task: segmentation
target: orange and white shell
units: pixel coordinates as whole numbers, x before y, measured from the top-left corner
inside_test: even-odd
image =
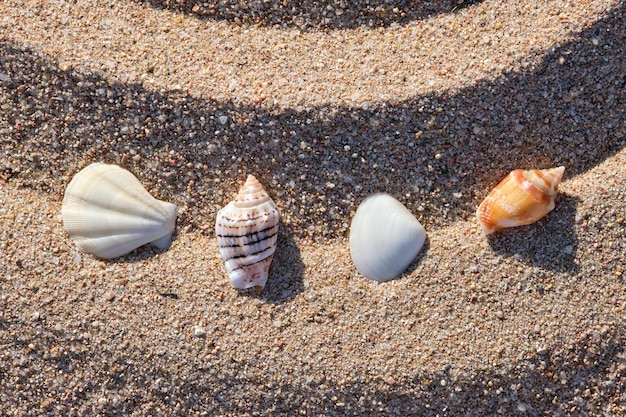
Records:
[[[276,247],[280,217],[279,211],[276,205],[253,175],[248,175],[247,180],[233,201],[219,211],[217,216],[215,229],[221,256],[232,284],[235,288],[242,289],[257,287],[263,288],[266,284],[270,266]]]
[[[494,188],[480,205],[476,213],[478,221],[482,228],[484,234],[487,235],[503,228],[520,226],[530,224],[540,219],[554,209],[556,196],[565,168],[561,166],[556,168],[541,170],[524,170],[518,169],[511,172]]]

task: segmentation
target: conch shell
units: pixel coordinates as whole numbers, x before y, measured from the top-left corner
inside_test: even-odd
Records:
[[[351,257],[358,271],[365,277],[378,281],[388,281],[402,274],[408,267],[423,247],[426,237],[426,232],[424,228],[405,206],[388,194],[376,194],[366,198],[359,206],[351,223],[349,240]]]
[[[271,262],[276,248],[279,227],[280,215],[277,206],[254,176],[248,175],[247,180],[233,201],[219,211],[217,216],[215,229],[221,256],[232,284],[235,288],[242,289],[254,287],[265,287]]]
[[[65,229],[81,251],[92,254],[100,258],[108,259],[121,256],[149,242],[161,249],[169,249],[177,215],[176,205],[157,200],[148,193],[133,174],[119,166],[100,163],[93,163],[76,174],[67,186],[62,204],[62,218]]]
[[[503,228],[520,226],[530,224],[540,219],[555,208],[555,200],[565,167],[561,166],[556,168],[541,170],[525,170],[517,169],[508,174],[489,194],[477,209],[476,215],[484,234],[487,235]]]

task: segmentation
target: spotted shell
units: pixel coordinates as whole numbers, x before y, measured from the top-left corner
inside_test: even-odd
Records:
[[[268,273],[276,247],[279,227],[280,216],[278,208],[261,185],[254,176],[248,175],[246,182],[240,190],[234,200],[218,212],[216,222],[216,234],[221,256],[232,284],[235,288],[242,289],[265,286],[268,278]]]
[[[388,281],[402,274],[408,267],[423,247],[426,237],[426,232],[424,228],[405,206],[388,194],[375,194],[366,198],[359,206],[351,223],[349,240],[351,257],[357,269],[363,276],[378,281]]]
[[[62,216],[64,227],[76,245],[81,251],[92,254],[100,258],[108,259],[121,256],[149,242],[161,249],[169,248],[177,214],[176,205],[157,200],[148,193],[136,177],[128,171],[118,166],[101,163],[93,163],[76,174],[67,186],[62,203]]]
[[[487,235],[503,228],[520,226],[530,224],[540,219],[554,209],[556,196],[565,168],[561,166],[556,168],[540,170],[524,170],[518,169],[511,172],[494,188],[480,205],[476,213],[478,221],[482,228],[484,234]]]

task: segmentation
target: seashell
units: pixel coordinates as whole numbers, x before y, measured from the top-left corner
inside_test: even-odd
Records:
[[[402,274],[408,267],[423,247],[426,237],[425,229],[406,207],[388,194],[375,194],[365,199],[360,205],[351,223],[349,239],[351,257],[358,271],[366,277],[378,281],[388,281]]]
[[[541,170],[525,170],[517,169],[508,174],[488,195],[478,208],[476,214],[484,234],[487,235],[503,228],[520,226],[530,224],[540,219],[555,208],[555,200],[565,167],[561,166],[556,168]]]
[[[67,186],[62,204],[62,217],[65,229],[81,251],[92,254],[100,258],[108,259],[121,256],[149,242],[161,249],[169,249],[177,215],[176,205],[157,200],[148,193],[133,174],[119,166],[100,163],[93,163],[76,174]]]
[[[248,175],[246,182],[240,190],[234,200],[218,212],[216,222],[216,234],[221,256],[232,284],[235,288],[242,289],[257,287],[263,288],[266,284],[270,265],[275,251],[279,227],[280,215],[277,206],[254,176]]]

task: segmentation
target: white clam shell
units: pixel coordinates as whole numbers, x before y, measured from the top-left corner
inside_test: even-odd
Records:
[[[266,284],[270,266],[276,247],[280,217],[279,211],[276,205],[253,175],[249,175],[245,183],[233,201],[218,212],[216,222],[216,234],[221,255],[232,284],[235,288],[242,289],[257,287],[263,288]]]
[[[62,218],[65,229],[81,251],[92,254],[100,258],[109,259],[121,256],[149,242],[161,249],[169,249],[177,215],[177,210],[174,204],[160,201],[151,196],[132,173],[118,166],[95,162],[77,173],[67,186],[62,204]]]
[[[365,199],[359,206],[351,224],[349,240],[351,257],[357,269],[363,276],[378,281],[388,281],[402,274],[408,267],[423,247],[426,237],[425,229],[417,219],[398,201],[387,194],[375,194]]]

